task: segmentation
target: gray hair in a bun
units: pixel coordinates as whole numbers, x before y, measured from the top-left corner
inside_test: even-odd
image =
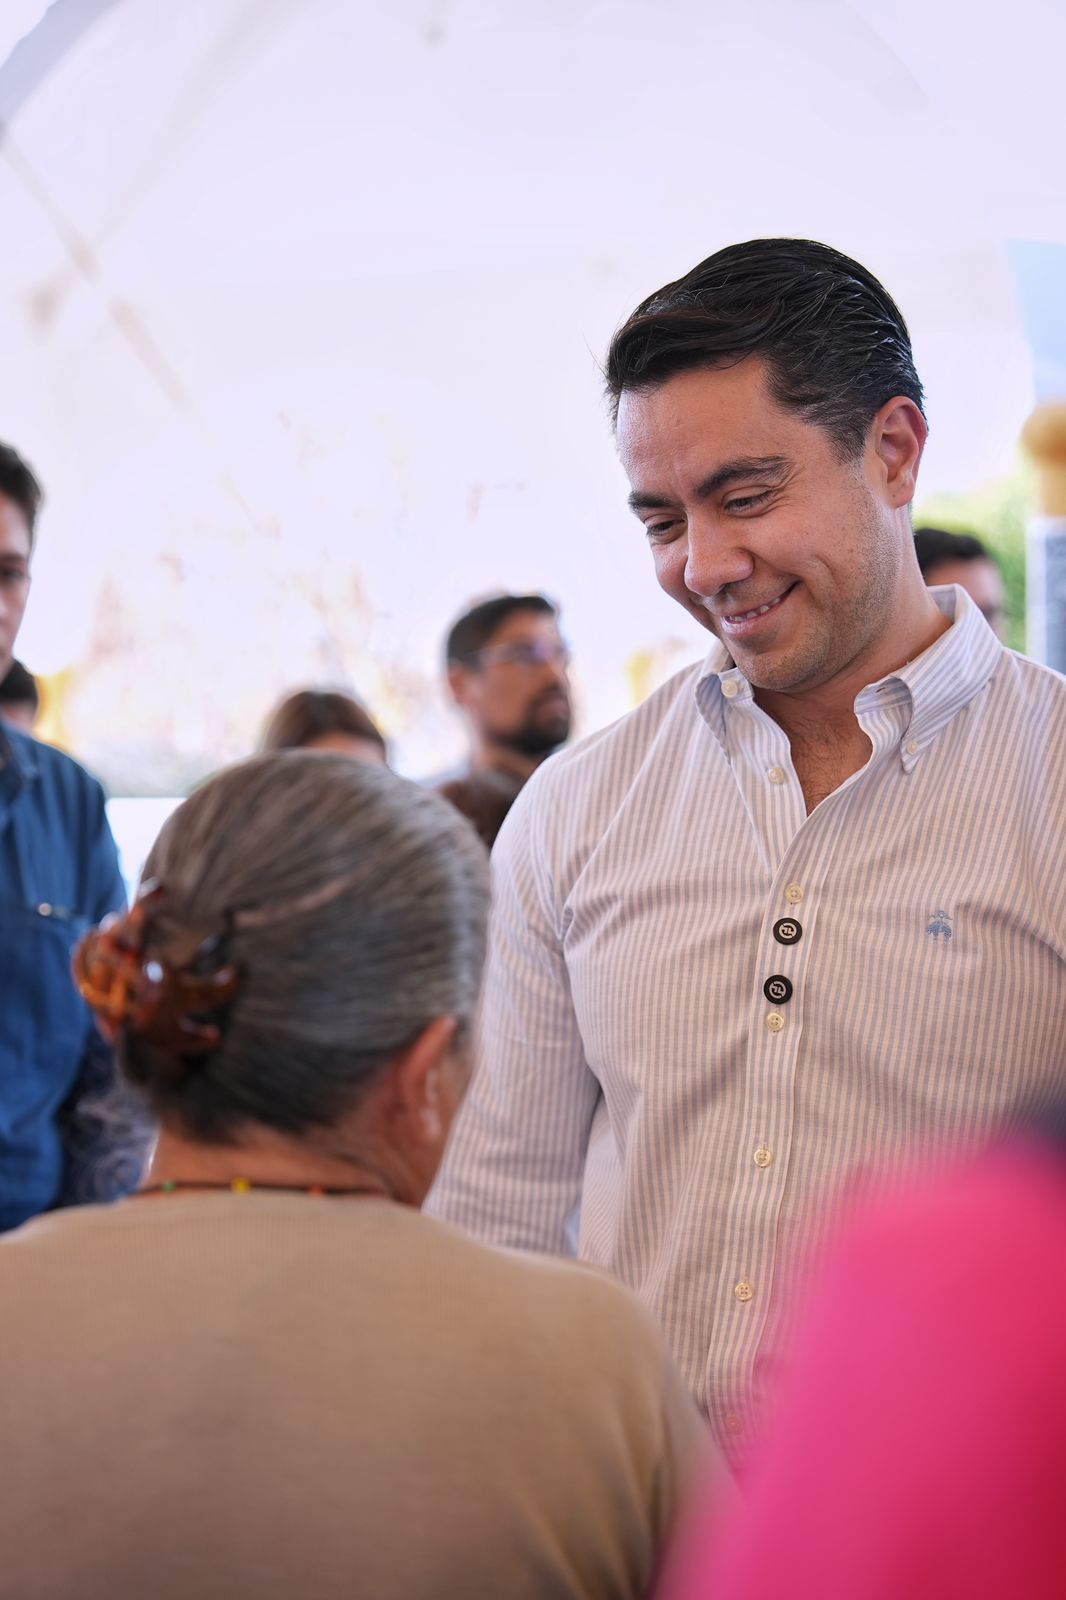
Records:
[[[160,1118],[205,1141],[226,1142],[249,1122],[294,1135],[332,1123],[386,1064],[438,1016],[454,1015],[465,1031],[475,1011],[484,957],[489,892],[486,853],[467,823],[446,801],[382,768],[319,752],[290,751],[260,756],[223,771],[204,784],[167,820],[144,869],[165,891],[151,920],[145,956],[187,944],[190,930],[225,929],[224,960],[239,969],[240,985],[226,1016],[220,1046],[188,1069],[175,1071],[130,1036],[122,1048],[127,1075],[142,1086]]]

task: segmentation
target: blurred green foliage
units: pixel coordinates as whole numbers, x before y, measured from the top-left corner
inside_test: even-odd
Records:
[[[969,493],[933,495],[914,509],[914,525],[939,527],[954,532],[975,534],[992,550],[1002,569],[1006,592],[1006,644],[1017,650],[1025,649],[1025,552],[1026,524],[1034,503],[1032,473],[1025,461],[1020,457],[1008,478],[988,483]]]

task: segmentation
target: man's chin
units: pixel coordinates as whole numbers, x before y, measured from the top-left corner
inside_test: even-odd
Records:
[[[572,727],[571,720],[568,716],[565,720],[559,720],[544,730],[543,736],[546,747],[552,750],[556,749],[567,742],[571,735]]]
[[[565,744],[570,736],[570,724],[568,720],[565,725],[556,725],[550,728],[541,728],[526,730],[522,733],[498,740],[516,754],[528,759],[536,759],[545,758]]]
[[[800,695],[821,689],[834,675],[831,664],[818,657],[802,659],[794,652],[777,651],[755,652],[739,652],[735,652],[735,663],[754,690],[783,695]]]

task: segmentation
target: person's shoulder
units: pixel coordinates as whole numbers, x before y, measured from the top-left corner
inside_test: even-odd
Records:
[[[115,1234],[115,1217],[124,1222],[126,1208],[109,1204],[90,1204],[64,1207],[32,1216],[13,1229],[0,1234],[0,1300],[22,1318],[32,1321],[36,1313],[34,1295],[41,1284],[58,1283],[75,1298],[87,1262],[100,1262],[102,1249]]]
[[[103,800],[104,792],[101,784],[85,767],[65,752],[16,729],[5,729],[5,734],[11,743],[19,765],[28,774],[63,792],[95,803]]]
[[[479,1279],[484,1291],[477,1303],[518,1319],[531,1342],[580,1347],[585,1361],[593,1350],[598,1351],[601,1369],[621,1378],[629,1365],[658,1375],[665,1356],[665,1343],[654,1320],[630,1289],[600,1270],[569,1259],[488,1244],[435,1217],[420,1216],[420,1225],[432,1231],[434,1254],[447,1261],[459,1280]]]
[[[1005,737],[1020,780],[1024,783],[1030,821],[1040,826],[1066,823],[1061,804],[1062,783],[1066,780],[1066,677],[1055,669],[1010,650],[1004,650],[990,685],[988,735],[1000,744]]]
[[[566,1318],[587,1328],[598,1344],[605,1339],[633,1350],[640,1350],[657,1364],[665,1351],[663,1336],[653,1318],[631,1289],[603,1270],[585,1263],[526,1251],[501,1250],[497,1253],[507,1258],[524,1292],[539,1303],[554,1308],[548,1313],[556,1318]]]
[[[994,680],[1001,692],[1014,694],[1036,708],[1042,705],[1057,710],[1066,705],[1066,675],[1051,667],[1011,649],[1004,648]]]

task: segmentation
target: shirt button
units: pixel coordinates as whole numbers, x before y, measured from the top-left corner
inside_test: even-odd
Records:
[[[743,1421],[741,1417],[735,1413],[728,1413],[724,1419],[724,1424],[727,1431],[731,1434],[737,1435],[743,1431]]]
[[[785,945],[791,945],[797,943],[802,936],[802,925],[793,918],[785,918],[777,921],[773,927],[773,936],[778,943]]]
[[[918,753],[920,747],[918,741],[912,739],[908,741],[905,747],[907,754],[914,755]]]
[[[735,698],[739,691],[739,685],[734,679],[728,679],[722,685],[722,693],[728,699]]]
[[[779,1012],[773,1011],[768,1013],[765,1019],[765,1024],[767,1028],[771,1033],[776,1034],[780,1033],[783,1029],[785,1025],[785,1019]]]
[[[766,1146],[760,1146],[754,1153],[754,1161],[757,1167],[762,1168],[767,1168],[772,1164],[773,1158],[772,1152]]]
[[[783,785],[787,780],[787,775],[783,769],[777,765],[768,769],[768,778],[771,783],[777,785]]]
[[[797,905],[802,902],[804,895],[803,888],[797,883],[793,883],[788,886],[785,892],[786,901],[791,905]]]
[[[763,991],[765,998],[775,1006],[785,1004],[789,1001],[793,993],[793,985],[787,977],[781,974],[775,974],[768,978],[763,985]]]
[[[735,1285],[734,1290],[734,1295],[738,1302],[743,1303],[747,1303],[753,1298],[754,1292],[753,1286],[747,1280],[742,1280]]]

